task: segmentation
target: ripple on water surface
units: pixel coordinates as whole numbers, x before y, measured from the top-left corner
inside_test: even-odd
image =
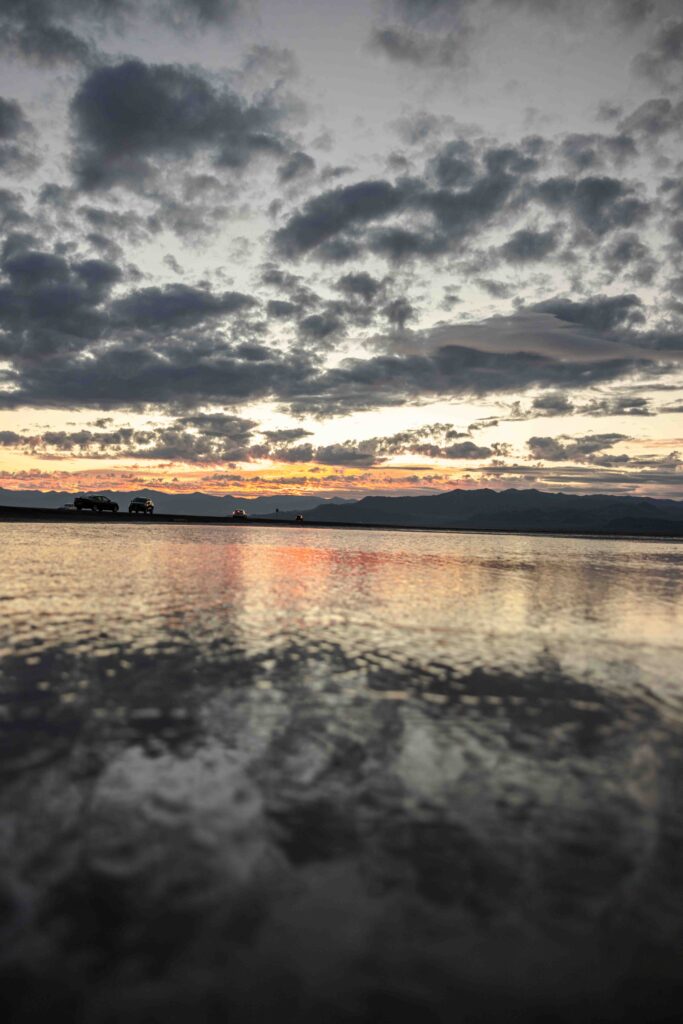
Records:
[[[0,929],[3,990],[16,1022],[43,1020],[46,1005],[85,1022],[270,1020],[287,1013],[303,1021],[492,1020],[522,1012],[528,1020],[664,1019],[680,992],[683,906],[681,727],[683,548],[675,543],[409,533],[100,525],[7,524],[0,527],[0,769]]]

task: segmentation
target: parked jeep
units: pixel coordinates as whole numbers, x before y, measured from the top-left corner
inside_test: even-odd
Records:
[[[152,515],[154,511],[154,504],[151,499],[143,497],[136,497],[129,503],[128,514],[138,513]]]
[[[101,495],[88,495],[86,496],[80,496],[76,497],[74,502],[75,508],[79,511],[89,510],[93,512],[101,513],[104,511],[118,512],[119,508],[118,504],[105,496]]]

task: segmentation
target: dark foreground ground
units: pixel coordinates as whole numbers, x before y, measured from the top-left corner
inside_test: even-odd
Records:
[[[319,521],[305,517],[303,522],[294,522],[291,515],[283,514],[282,518],[249,516],[247,520],[234,520],[230,517],[220,517],[155,513],[151,516],[136,514],[130,515],[124,511],[114,514],[109,512],[95,513],[88,511],[77,513],[49,509],[0,506],[0,522],[48,522],[91,523],[170,524],[231,526],[241,528],[259,526],[285,526],[297,529],[313,528],[322,529],[413,531],[443,533],[460,533],[521,534],[547,536],[650,537],[654,538],[683,539],[683,523],[667,523],[655,526],[640,524],[636,521],[620,529],[551,529],[539,528],[521,529],[516,527],[509,530],[474,527],[441,527],[422,525],[409,525],[385,524],[378,522],[358,523]]]

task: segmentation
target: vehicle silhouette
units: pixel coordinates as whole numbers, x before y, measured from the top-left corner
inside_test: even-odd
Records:
[[[232,514],[232,519],[246,520],[248,517],[246,511],[242,509],[235,509]]]
[[[130,501],[128,511],[129,515],[134,513],[137,514],[141,513],[144,514],[152,515],[154,511],[154,504],[151,499],[143,497],[136,497]]]
[[[117,503],[103,495],[88,495],[86,496],[80,496],[76,497],[74,502],[75,508],[79,511],[89,511],[101,513],[104,511],[110,511],[116,514],[119,510],[119,506]]]
[[[295,517],[295,522],[303,522],[304,518],[302,514],[297,514]]]

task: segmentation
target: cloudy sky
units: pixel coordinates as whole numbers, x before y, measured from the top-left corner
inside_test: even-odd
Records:
[[[173,0],[0,0],[0,487],[68,490],[153,487],[241,494],[312,491],[346,496],[484,486],[638,493],[683,498],[683,18],[677,0]]]

